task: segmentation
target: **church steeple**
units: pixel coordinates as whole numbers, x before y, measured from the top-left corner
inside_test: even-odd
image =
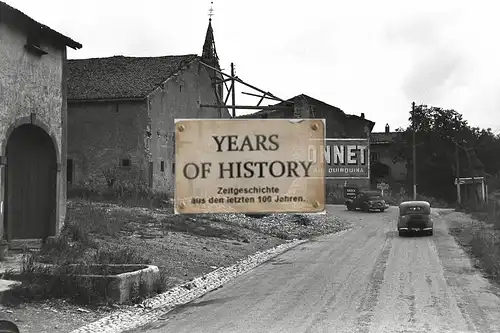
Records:
[[[212,25],[213,7],[213,1],[211,1],[211,7],[209,11],[209,22],[206,34],[201,57],[203,62],[215,68],[220,71],[219,58],[217,54],[215,44],[213,30]],[[223,92],[222,75],[213,70],[209,70],[209,74],[211,78],[216,94],[221,102],[223,99]]]
[[[219,59],[216,51],[214,37],[213,30],[211,22],[211,16],[209,19],[209,23],[206,34],[205,41],[203,46],[202,59],[207,62],[214,64],[215,61],[218,65],[218,61]]]

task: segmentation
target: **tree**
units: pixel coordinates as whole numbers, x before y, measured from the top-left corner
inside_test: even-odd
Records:
[[[415,128],[417,161],[416,166],[418,193],[452,202],[456,196],[454,181],[456,174],[456,144],[465,152],[459,154],[461,168],[459,175],[463,176],[465,172],[472,173],[478,166],[477,161],[470,155],[476,156],[472,147],[479,142],[478,129],[471,128],[461,114],[453,110],[449,110],[436,107],[429,107],[425,105],[415,106],[413,116],[410,111],[409,125],[405,128],[401,128],[397,130],[401,134],[392,149],[393,161],[406,161],[409,168],[409,176],[413,171],[412,150],[412,132]],[[484,146],[490,147],[490,136],[487,132],[483,137]]]
[[[486,129],[482,129],[475,127],[471,129],[474,133],[474,140],[473,144],[478,159],[483,163],[485,171],[489,174],[493,175],[498,173],[500,169],[500,135],[495,135],[491,130],[491,128]]]

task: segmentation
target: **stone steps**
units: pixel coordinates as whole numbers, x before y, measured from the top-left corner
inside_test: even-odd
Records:
[[[0,261],[0,275],[8,271],[18,271],[21,269],[22,261],[23,256],[21,252],[17,251],[13,251],[9,249],[9,252],[7,256],[4,261]],[[4,292],[9,290],[19,283],[16,281],[0,279],[0,299]]]

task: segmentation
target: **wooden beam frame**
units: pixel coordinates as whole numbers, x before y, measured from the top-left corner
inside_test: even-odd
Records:
[[[227,105],[207,104],[201,104],[200,107],[207,108],[222,108],[227,107],[225,108],[244,109],[248,109],[269,110],[288,110],[293,109],[293,106],[271,106],[273,105],[265,106],[254,106],[246,105],[248,106],[231,105]]]
[[[232,115],[235,118],[235,110],[239,109],[270,110],[289,109],[293,108],[294,102],[292,101],[286,101],[269,92],[265,91],[245,82],[235,75],[234,70],[234,65],[231,63],[231,75],[225,73],[201,61],[199,63],[208,69],[221,75],[224,79],[217,78],[213,78],[212,81],[214,85],[223,83],[226,89],[227,96],[225,97],[224,105],[206,104],[201,104],[200,107],[211,108],[229,108],[233,110]],[[244,105],[236,105],[235,98],[235,83],[237,82],[260,93],[261,95],[246,92],[242,92],[242,94],[261,98],[260,99],[256,106]],[[260,106],[264,99],[276,101],[287,105],[289,106]],[[232,101],[231,105],[227,105],[230,96],[232,97]],[[231,82],[228,88],[227,82]]]

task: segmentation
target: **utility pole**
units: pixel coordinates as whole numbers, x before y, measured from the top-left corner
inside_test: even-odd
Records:
[[[459,208],[461,204],[461,187],[459,179],[460,177],[460,173],[459,154],[459,150],[458,143],[455,138],[455,142],[456,160],[456,168],[457,194],[457,204]]]
[[[234,106],[236,105],[235,98],[235,77],[234,65],[235,64],[231,63],[231,71],[232,89],[231,91],[232,95],[232,117],[235,118],[236,110]]]
[[[416,169],[417,165],[416,160],[416,134],[415,113],[415,102],[412,102],[412,129],[413,129],[412,133],[412,137],[413,163],[413,200],[417,200],[417,192],[416,173]]]

